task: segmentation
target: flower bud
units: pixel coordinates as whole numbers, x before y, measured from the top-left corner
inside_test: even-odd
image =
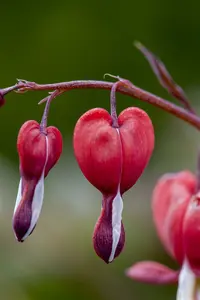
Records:
[[[21,177],[19,185],[15,208],[13,218],[13,227],[17,240],[22,242],[31,234],[35,227],[41,211],[44,194],[44,179],[50,170],[57,162],[62,152],[62,137],[60,131],[55,127],[51,126],[46,128],[46,135],[40,129],[40,125],[35,121],[30,120],[24,123],[19,132],[17,142],[17,147],[19,155],[20,165],[20,173]]]
[[[125,235],[123,226],[121,221],[123,205],[122,198],[122,194],[132,187],[141,175],[144,169],[148,163],[154,147],[154,130],[150,119],[144,111],[138,108],[133,107],[125,109],[119,116],[118,119],[119,128],[112,127],[112,117],[106,110],[99,108],[92,109],[82,115],[75,126],[74,135],[74,152],[80,168],[87,179],[94,186],[103,194],[103,202],[101,215],[95,228],[93,240],[95,250],[99,256],[107,262],[111,262],[121,251],[124,245]]]

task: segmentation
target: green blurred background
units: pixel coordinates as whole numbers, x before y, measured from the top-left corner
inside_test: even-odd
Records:
[[[101,195],[85,179],[78,168],[73,155],[72,142],[73,128],[80,115],[90,108],[98,106],[109,109],[109,91],[87,90],[71,91],[56,99],[52,104],[48,123],[58,127],[64,136],[64,152],[61,159],[45,181],[45,198],[43,210],[38,224],[32,236],[21,245],[16,242],[12,231],[11,220],[19,181],[16,139],[20,127],[28,118],[40,121],[44,106],[38,106],[37,102],[48,94],[33,91],[22,95],[12,93],[6,97],[8,103],[0,110],[1,117],[0,134],[1,138],[0,159],[0,300],[71,299],[104,300],[119,299],[128,300],[175,299],[176,286],[153,286],[136,283],[125,277],[124,272],[134,262],[145,259],[158,261],[174,268],[178,268],[165,252],[157,237],[151,216],[151,193],[157,179],[163,173],[188,169],[195,171],[197,150],[199,146],[197,131],[181,121],[156,108],[125,96],[118,95],[118,112],[131,105],[136,105],[145,109],[152,118],[156,136],[156,147],[151,162],[138,182],[124,197],[124,209],[123,218],[126,231],[126,246],[122,254],[112,264],[107,265],[94,254],[91,237],[94,225],[100,213]],[[200,36],[199,1],[155,1],[116,1],[110,0],[94,1],[88,0],[66,1],[60,0],[54,1],[20,1],[1,1],[0,34],[1,38],[0,57],[1,68],[0,79],[0,86],[4,87],[14,84],[17,77],[40,83],[47,83],[80,79],[94,79],[101,80],[106,72],[130,79],[137,85],[166,98],[170,99],[167,93],[160,87],[147,62],[132,44],[135,39],[140,40],[163,60],[176,81],[183,86],[196,109],[200,111],[199,101],[200,91],[200,72],[199,68]]]

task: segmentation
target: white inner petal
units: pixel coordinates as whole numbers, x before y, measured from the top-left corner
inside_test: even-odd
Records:
[[[121,225],[123,206],[123,201],[120,192],[120,188],[118,188],[118,190],[117,194],[112,203],[112,248],[111,253],[109,258],[109,262],[111,262],[114,258],[115,254],[119,241],[121,233]]]
[[[179,277],[177,295],[177,300],[196,300],[195,297],[195,289],[196,279],[195,275],[190,268],[188,263],[187,260],[185,260],[182,266],[182,268]]]
[[[24,236],[22,240],[24,240],[29,236],[37,222],[41,211],[43,202],[44,194],[44,178],[45,168],[47,163],[48,155],[48,140],[46,136],[46,159],[43,171],[41,176],[37,184],[35,189],[34,194],[32,201],[32,215],[31,222],[30,226],[28,230]]]
[[[19,204],[22,197],[22,179],[20,179],[19,186],[18,187],[18,191],[16,201],[14,211],[14,215]]]

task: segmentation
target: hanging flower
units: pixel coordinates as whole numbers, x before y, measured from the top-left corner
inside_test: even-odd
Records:
[[[101,214],[96,224],[93,236],[93,242],[96,253],[107,263],[112,262],[114,258],[118,256],[124,247],[125,239],[125,234],[122,222],[122,214],[123,206],[122,195],[133,186],[141,175],[149,161],[154,147],[154,130],[150,119],[144,111],[135,107],[131,107],[124,110],[115,121],[115,126],[113,120],[113,115],[111,115],[105,110],[101,108],[92,109],[83,114],[76,124],[74,132],[74,152],[80,168],[89,182],[101,192],[103,196]]]
[[[188,171],[183,171],[175,174],[167,174],[161,177],[154,190],[152,200],[152,207],[153,217],[158,235],[166,250],[180,265],[180,270],[174,271],[156,262],[147,261],[137,263],[128,269],[126,273],[132,279],[147,283],[164,284],[178,282],[177,300],[195,300],[200,299],[200,291],[197,283],[197,279],[200,275],[200,205],[199,207],[200,194],[196,193],[197,181],[195,176]]]
[[[17,142],[17,147],[19,155],[20,165],[20,173],[21,177],[19,185],[15,208],[13,218],[13,226],[16,237],[18,241],[22,242],[31,234],[35,227],[41,211],[44,194],[44,179],[50,170],[57,162],[62,152],[62,137],[60,131],[55,127],[51,126],[46,128],[45,133],[41,131],[40,125],[36,121],[30,120],[23,124],[19,132]]]

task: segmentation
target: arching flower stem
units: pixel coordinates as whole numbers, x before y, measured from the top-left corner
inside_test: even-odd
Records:
[[[116,87],[116,91],[129,96],[151,104],[158,107],[175,116],[187,122],[199,130],[200,128],[200,118],[193,113],[160,97],[146,91],[134,85],[130,81],[126,80],[126,84],[120,84]],[[50,84],[38,84],[34,82],[30,82],[24,80],[17,83],[12,90],[16,90],[21,93],[27,91],[40,91],[44,90],[49,91],[47,90],[59,91],[59,93],[56,92],[56,96],[60,95],[60,94],[73,89],[98,89],[111,90],[113,86],[112,82],[101,81],[89,80],[82,80],[65,82]],[[10,89],[8,88],[0,90],[2,92],[7,91]],[[39,102],[41,103],[47,101],[48,97]]]

